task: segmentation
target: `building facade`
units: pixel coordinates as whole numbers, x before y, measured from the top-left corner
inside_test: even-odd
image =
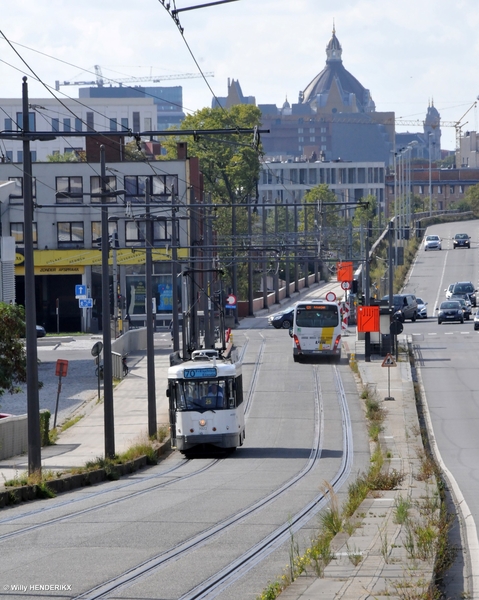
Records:
[[[130,132],[149,131],[157,128],[157,111],[152,97],[144,97],[128,102],[120,98],[116,99],[88,98],[88,104],[79,100],[65,99],[60,102],[53,98],[29,99],[29,131],[48,132],[55,136],[53,140],[31,142],[31,153],[33,161],[45,162],[49,155],[74,153],[86,150],[86,138],[82,136],[71,136],[67,134],[86,131],[103,133],[124,131],[126,136]],[[4,132],[16,132],[21,130],[23,125],[22,99],[0,99],[0,106],[2,110],[1,124]],[[0,151],[0,161],[18,163],[23,162],[23,150],[22,141],[3,139]]]
[[[357,202],[369,195],[375,196],[378,202],[379,210],[384,214],[385,200],[385,178],[386,168],[384,162],[347,162],[343,161],[325,162],[298,161],[282,162],[267,161],[263,163],[258,186],[259,196],[262,202],[271,203],[294,204],[303,202],[304,195],[315,186],[322,184],[327,184],[329,189],[334,192],[339,201],[347,203]]]
[[[101,214],[102,206],[100,163],[37,163],[33,165],[33,232],[37,323],[45,326],[48,332],[57,330],[58,322],[61,331],[93,331],[101,322],[101,253],[98,248],[105,242],[101,237]],[[178,260],[180,264],[188,259],[190,232],[188,202],[201,200],[202,194],[198,159],[184,158],[175,161],[107,163],[107,186],[109,191],[120,193],[108,197],[110,260],[110,287],[112,298],[116,295],[123,319],[128,314],[133,324],[143,324],[146,315],[145,298],[145,190],[149,189],[153,221],[152,274],[156,319],[159,324],[168,324],[172,314],[172,286],[176,284],[181,298],[181,280],[172,282],[172,230],[175,222]],[[2,235],[13,237],[16,243],[15,268],[16,303],[23,304],[25,295],[23,254],[24,242],[23,172],[20,164],[4,163],[0,165],[0,181],[10,181],[12,185],[2,206]],[[85,286],[94,306],[90,309],[80,308],[75,293],[77,284]],[[172,212],[172,192],[177,198],[177,211]]]

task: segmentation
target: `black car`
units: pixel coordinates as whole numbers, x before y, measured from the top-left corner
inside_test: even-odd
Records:
[[[464,315],[462,307],[459,301],[455,300],[448,300],[441,303],[440,307],[435,310],[438,310],[438,325],[446,321],[458,321],[463,324],[464,320]]]
[[[459,233],[454,236],[453,241],[453,249],[464,247],[462,248],[469,248],[470,250],[470,238],[467,234],[463,233]]]
[[[293,320],[294,308],[290,308],[280,313],[273,315],[268,318],[268,322],[274,327],[279,329],[280,328],[289,329],[293,324]]]
[[[416,298],[413,294],[393,294],[393,304],[394,318],[402,322],[409,318],[413,322],[415,322],[418,315],[418,308]],[[385,295],[381,300],[389,302],[389,295]]]

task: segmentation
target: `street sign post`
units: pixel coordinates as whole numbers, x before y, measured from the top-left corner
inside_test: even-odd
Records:
[[[388,353],[385,358],[381,366],[384,367],[388,368],[388,396],[383,400],[388,401],[394,400],[394,397],[391,397],[390,392],[390,368],[392,367],[396,367],[397,365],[396,361],[392,355]]]
[[[59,403],[59,399],[61,391],[61,383],[62,377],[66,377],[68,370],[68,360],[62,359],[58,359],[56,363],[56,368],[55,375],[59,377],[58,384],[56,404],[54,417],[53,428],[56,429],[57,416]]]

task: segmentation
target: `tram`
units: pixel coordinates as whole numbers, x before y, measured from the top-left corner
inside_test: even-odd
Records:
[[[166,393],[169,400],[169,421],[172,447],[177,449],[184,454],[191,454],[193,450],[211,446],[224,450],[233,449],[242,445],[245,438],[245,423],[241,364],[222,358],[217,350],[197,350],[192,353],[191,360],[174,364],[175,360],[170,359],[170,366],[168,370],[168,387]]]
[[[290,334],[293,339],[293,361],[298,362],[302,357],[313,356],[332,356],[335,361],[339,362],[341,357],[341,343],[342,325],[340,312],[338,304],[321,299],[310,300],[297,302],[293,316],[293,326]]]

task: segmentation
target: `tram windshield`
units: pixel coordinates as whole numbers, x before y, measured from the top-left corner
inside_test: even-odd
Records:
[[[176,404],[177,410],[218,410],[235,407],[235,399],[232,380],[191,380],[187,381],[176,381]]]

